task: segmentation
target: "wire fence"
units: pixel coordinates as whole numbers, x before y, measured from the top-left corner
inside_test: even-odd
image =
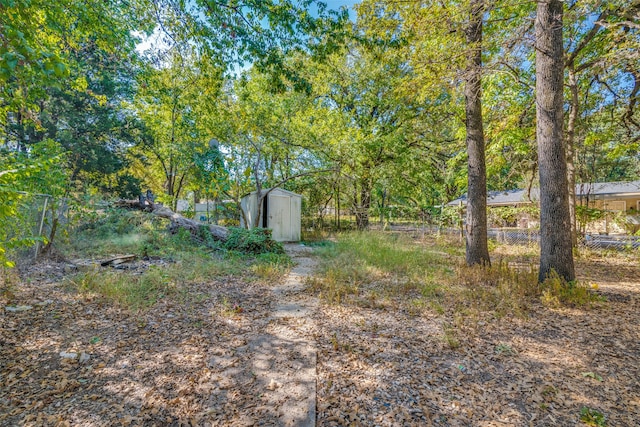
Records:
[[[20,264],[34,262],[38,257],[47,241],[51,237],[53,228],[57,227],[59,231],[66,225],[68,216],[68,206],[66,200],[56,201],[51,195],[20,192],[17,201],[17,214],[10,222],[6,235],[9,241],[22,242],[9,256]]]
[[[640,236],[626,235],[590,234],[586,234],[578,239],[579,246],[596,250],[636,250],[640,249]],[[487,230],[487,237],[499,243],[510,245],[537,245],[540,240],[540,235],[539,230],[533,229],[492,228]],[[423,232],[433,234],[443,234],[464,237],[464,230],[458,228],[444,227],[440,227],[433,225],[392,225],[388,228],[395,231],[406,231]]]

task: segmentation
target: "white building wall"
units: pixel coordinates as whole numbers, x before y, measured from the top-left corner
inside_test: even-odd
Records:
[[[267,227],[274,230],[274,240],[279,241],[299,241],[301,237],[301,202],[302,196],[282,189],[274,189],[268,194],[267,209]],[[256,192],[252,192],[244,197],[241,201],[241,206],[247,216],[248,221],[260,227],[262,226],[262,219],[254,220],[258,214],[258,207],[257,203]],[[245,226],[244,222],[244,218],[241,218],[241,226]],[[261,212],[261,216],[266,214]]]

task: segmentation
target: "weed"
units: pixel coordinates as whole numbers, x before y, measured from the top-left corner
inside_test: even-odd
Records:
[[[269,253],[284,254],[284,249],[281,243],[272,240],[272,230],[259,228],[249,230],[242,228],[233,227],[228,230],[230,231],[227,239],[224,243],[224,248],[235,251],[254,254]]]
[[[586,372],[582,373],[583,378],[584,377],[587,377],[595,379],[598,381],[602,382],[603,380],[603,379],[599,374],[592,372]]]
[[[136,310],[148,308],[165,296],[177,294],[178,289],[175,282],[171,281],[166,271],[158,268],[151,268],[146,272],[139,276],[126,275],[116,272],[93,271],[79,274],[69,280],[69,283],[81,293],[96,294],[118,303],[130,309]]]
[[[582,407],[580,413],[580,421],[590,426],[599,427],[606,427],[607,425],[606,416],[605,418],[604,414],[594,409],[587,407]]]
[[[558,390],[554,387],[550,385],[547,385],[543,388],[542,393],[543,397],[548,398],[546,399],[552,400],[555,395],[557,394]]]
[[[254,263],[250,268],[253,273],[260,278],[271,282],[276,281],[283,277],[285,274],[293,264],[291,259],[287,254],[265,253],[257,256]]]
[[[15,270],[0,266],[0,296],[6,299],[9,303],[15,298],[15,294],[19,280]]]
[[[420,293],[431,296],[438,294],[436,278],[445,275],[446,254],[437,250],[426,250],[409,237],[395,234],[370,232],[368,233],[350,233],[341,235],[337,243],[318,248],[317,252],[321,257],[319,278],[311,285],[327,302],[339,304],[348,300],[373,307],[379,305],[377,301],[381,296],[391,298],[402,295],[416,295]]]
[[[539,294],[536,274],[532,266],[528,270],[511,268],[508,263],[500,261],[492,266],[483,266],[461,267],[458,272],[458,279],[463,287],[461,304],[472,310],[481,311],[493,311],[496,315],[501,316],[511,313],[522,316],[526,313],[531,299]]]
[[[451,325],[445,324],[443,327],[443,339],[446,345],[451,349],[456,349],[460,347],[460,342],[457,337],[456,330]]]
[[[240,305],[231,302],[231,300],[226,296],[222,296],[219,302],[220,306],[219,313],[220,314],[225,317],[233,317],[240,313],[244,311]]]
[[[496,354],[500,355],[504,355],[509,356],[514,355],[517,353],[507,344],[501,343],[496,346],[495,350]]]
[[[338,341],[336,333],[333,333],[331,337],[331,341],[334,351],[336,351],[338,350],[340,346]]]
[[[606,301],[604,297],[598,295],[591,290],[589,285],[580,283],[575,281],[568,282],[563,279],[553,270],[548,278],[541,284],[541,301],[546,307],[557,308],[564,306],[579,307],[591,307],[599,303]]]
[[[334,351],[345,351],[351,353],[353,350],[352,346],[348,343],[341,343],[338,338],[336,333],[334,332],[332,335],[330,340]]]

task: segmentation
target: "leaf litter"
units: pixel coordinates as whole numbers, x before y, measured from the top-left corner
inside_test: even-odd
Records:
[[[405,310],[402,304],[373,307],[353,305],[320,305],[314,316],[316,329],[302,331],[315,337],[317,348],[317,425],[408,426],[539,426],[578,425],[586,410],[603,415],[610,426],[634,426],[640,416],[640,267],[635,265],[614,266],[605,258],[580,262],[581,279],[598,283],[600,293],[608,298],[607,304],[590,310],[534,308],[527,319],[509,317],[476,319],[453,327],[457,347],[444,337],[455,320],[431,311]],[[32,306],[28,311],[0,311],[0,425],[55,425],[185,425],[281,425],[282,409],[268,397],[283,385],[276,379],[264,385],[256,377],[249,343],[270,327],[268,317],[275,304],[269,285],[240,277],[216,277],[205,283],[189,284],[185,301],[161,300],[150,310],[134,313],[106,302],[100,297],[75,294],[62,284],[64,265],[38,265],[39,272],[15,288],[11,300],[1,299],[2,306]],[[61,353],[77,355],[72,358],[60,357]]]

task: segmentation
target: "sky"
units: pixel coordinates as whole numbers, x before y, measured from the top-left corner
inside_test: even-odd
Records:
[[[317,0],[323,2],[327,4],[327,9],[339,10],[343,6],[349,8],[349,17],[353,22],[355,19],[355,13],[352,8],[352,6],[360,2],[362,0]],[[160,33],[158,28],[150,37],[146,38],[140,33],[135,34],[143,39],[143,41],[137,45],[136,49],[141,53],[150,48],[154,45],[163,44],[158,40]]]
[[[341,6],[346,6],[350,8],[352,6],[360,1],[361,0],[321,0],[326,3],[329,9],[337,9]]]

